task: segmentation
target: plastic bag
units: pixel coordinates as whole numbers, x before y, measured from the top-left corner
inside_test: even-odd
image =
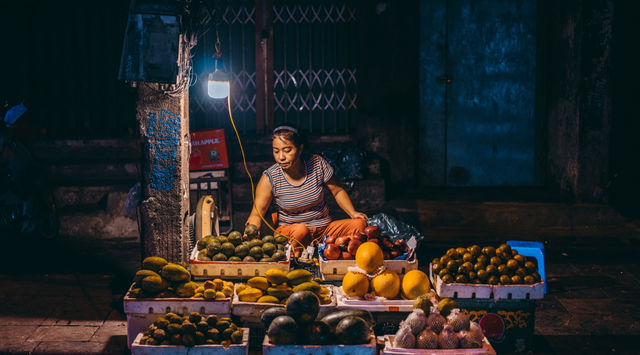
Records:
[[[338,147],[328,148],[321,151],[320,155],[326,159],[334,170],[334,174],[339,181],[344,181],[355,180],[364,178],[363,169],[363,162],[366,154],[364,150],[355,147],[339,146]]]
[[[128,194],[124,205],[122,209],[126,216],[127,215],[135,210],[140,204],[142,197],[141,184],[142,183],[138,182],[131,188]]]
[[[384,213],[379,213],[369,218],[367,222],[369,226],[373,225],[378,227],[381,231],[381,234],[389,236],[393,240],[401,239],[408,241],[411,237],[415,237],[417,243],[419,244],[425,237],[414,227]]]

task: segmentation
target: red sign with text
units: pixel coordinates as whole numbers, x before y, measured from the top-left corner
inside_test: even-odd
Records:
[[[229,168],[229,164],[228,153],[224,129],[218,129],[212,130],[209,129],[205,130],[198,130],[190,131],[191,145],[191,151],[189,163],[189,169],[194,171],[205,170],[224,169]]]

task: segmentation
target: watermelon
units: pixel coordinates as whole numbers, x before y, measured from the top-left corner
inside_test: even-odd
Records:
[[[300,291],[292,294],[289,298],[286,307],[287,315],[294,319],[300,327],[304,327],[314,321],[318,314],[320,307],[320,302],[316,294],[310,291]]]
[[[366,321],[370,327],[376,326],[372,315],[368,310],[354,309],[349,310],[345,310],[334,312],[321,319],[331,327],[331,331],[334,332],[337,325],[340,321],[346,317],[351,316],[356,316],[361,318]]]
[[[263,324],[264,328],[265,329],[269,329],[270,326],[273,320],[277,317],[282,316],[286,316],[287,314],[285,307],[273,307],[264,311],[261,318],[261,323]]]
[[[299,336],[299,344],[310,345],[325,345],[332,344],[334,336],[329,325],[324,322],[320,321],[315,321],[303,329]]]
[[[371,329],[365,320],[356,316],[350,316],[342,319],[336,326],[335,334],[340,344],[350,345],[359,344],[365,344],[371,342]]]
[[[277,316],[271,323],[268,329],[267,334],[269,338],[270,343],[278,345],[290,345],[295,344],[296,339],[298,334],[298,327],[295,320],[288,316]]]

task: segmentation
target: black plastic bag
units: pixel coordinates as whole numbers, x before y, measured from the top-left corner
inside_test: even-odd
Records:
[[[322,156],[327,160],[334,170],[334,174],[340,182],[346,181],[364,179],[363,167],[364,163],[365,151],[359,148],[344,146],[323,149],[320,154]]]
[[[425,237],[414,227],[384,213],[379,213],[369,218],[367,222],[368,226],[376,226],[381,230],[381,234],[389,236],[393,240],[401,239],[408,241],[411,237],[415,237],[417,243],[419,244]]]

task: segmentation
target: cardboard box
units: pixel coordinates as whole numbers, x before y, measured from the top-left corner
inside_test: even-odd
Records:
[[[529,353],[534,351],[534,329],[535,321],[534,317],[535,305],[534,300],[502,300],[480,299],[461,299],[459,298],[454,300],[458,303],[459,308],[469,316],[470,320],[479,323],[483,330],[485,336],[497,353]]]
[[[224,129],[217,129],[211,130],[198,130],[190,131],[191,145],[191,153],[189,163],[189,171],[221,169],[225,169],[229,168],[229,164],[228,151]]]

